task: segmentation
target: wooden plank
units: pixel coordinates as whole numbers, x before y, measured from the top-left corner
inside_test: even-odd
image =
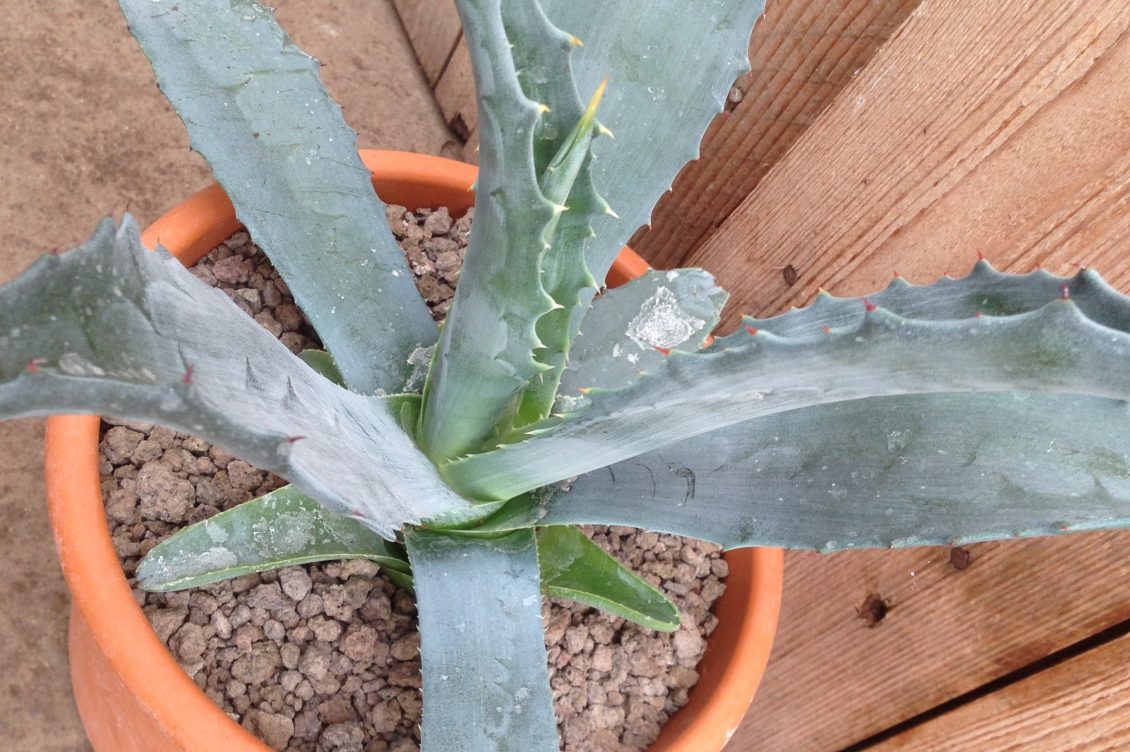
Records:
[[[461,25],[453,3],[448,0],[441,2],[434,0],[394,0],[393,4],[401,20],[421,67],[430,86],[434,87],[439,80],[461,36]]]
[[[1130,572],[1125,552],[1130,544],[1130,531],[980,544],[963,548],[972,556],[964,570],[952,565],[949,548],[848,552],[827,556],[809,552],[787,554],[781,621],[766,677],[748,714],[727,748],[728,752],[822,752],[848,746],[1130,618],[1130,605],[1122,586]],[[885,603],[886,613],[876,623],[877,610],[866,618],[868,600]]]
[[[768,314],[808,299],[819,281],[839,294],[860,294],[885,284],[894,269],[924,283],[948,271],[966,271],[980,249],[1000,266],[1025,271],[1038,264],[1069,273],[1077,261],[1091,263],[1122,289],[1130,288],[1130,269],[1123,249],[1130,234],[1130,94],[1124,71],[1130,69],[1130,6],[1117,1],[927,0],[690,261],[715,271],[743,309]],[[1117,592],[1129,569],[1124,556],[1130,533],[975,545],[972,567],[955,571],[944,549],[892,552],[853,552],[827,558],[801,553],[789,556],[781,628],[764,685],[732,745],[736,751],[840,749],[1130,617],[1130,606]],[[890,601],[890,612],[872,629],[856,614],[870,593]],[[780,271],[788,263],[800,271],[803,284],[787,286]]]
[[[915,728],[872,748],[876,752],[893,752],[897,750],[992,750],[996,752],[1035,750],[1054,752],[1073,750],[1124,750],[1130,747],[1130,672],[1125,671],[1130,658],[1130,635],[1124,637],[1042,672]]]
[[[814,121],[920,2],[916,0],[837,0],[815,3],[805,0],[770,0],[752,35],[749,53],[752,72],[738,81],[731,93],[730,110],[713,121],[702,143],[700,159],[687,165],[675,180],[672,191],[660,201],[654,213],[652,227],[642,229],[630,243],[659,269],[675,266],[706,239],[755,187],[767,171]]]
[[[708,266],[734,295],[726,323],[734,323],[738,308],[766,314],[809,299],[819,284],[839,294],[864,293],[884,284],[896,270],[916,281],[929,281],[947,271],[964,272],[980,250],[997,265],[1026,271],[1038,263],[1066,271],[1076,261],[1090,263],[1118,279],[1128,268],[1119,249],[1130,234],[1130,127],[1130,91],[1124,77],[1130,63],[1130,5],[1120,0],[1006,0],[927,0],[711,238],[686,263]],[[787,264],[799,271],[802,284],[787,285],[780,272]]]
[[[477,107],[475,99],[473,75],[470,58],[465,39],[461,37],[445,70],[436,85],[434,91],[437,102],[449,126],[461,138],[465,140],[477,129]]]

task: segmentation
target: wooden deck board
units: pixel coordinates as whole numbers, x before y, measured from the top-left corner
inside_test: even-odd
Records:
[[[1130,749],[1130,673],[1125,669],[1130,660],[1130,636],[1124,636],[1107,644],[982,698],[873,747],[874,752],[894,752],[898,750],[930,750],[939,752],[985,750],[996,752],[1052,752],[1122,750]]]
[[[820,282],[837,294],[861,294],[885,285],[895,269],[919,283],[968,270],[980,250],[1000,267],[1026,272],[1037,265],[1073,273],[1076,261],[1095,265],[1116,287],[1130,289],[1127,243],[1130,233],[1130,94],[1124,72],[1130,68],[1130,7],[1120,2],[925,0],[902,28],[762,181],[717,233],[689,260],[718,273],[722,285],[736,294],[729,321],[739,309],[768,314],[808,300]],[[731,746],[739,752],[838,749],[852,744],[1130,617],[1130,599],[1123,594],[1129,533],[985,544],[972,547],[973,566],[954,571],[945,550],[847,553],[826,558],[800,552],[787,558],[785,608],[765,684]],[[855,614],[870,593],[891,601],[890,613],[873,629]],[[801,285],[787,286],[779,269],[789,263],[801,272]]]
[[[965,273],[980,250],[998,266],[1026,271],[1038,263],[1068,271],[1076,261],[1099,265],[1108,277],[1124,275],[1128,264],[1120,250],[1130,232],[1130,215],[1125,210],[1130,190],[1130,92],[1123,73],[1130,67],[1130,6],[1120,0],[1051,1],[927,0],[721,227],[687,262],[711,269],[734,297],[725,322],[734,323],[739,309],[768,314],[810,299],[819,284],[838,294],[860,294],[886,284],[894,270],[914,281],[929,282],[947,271]],[[800,273],[800,284],[786,285],[779,269],[790,264]]]
[[[453,51],[461,36],[461,25],[453,3],[433,0],[393,0],[394,7],[400,17],[428,83],[434,88],[448,63]]]
[[[434,89],[436,100],[449,125],[455,133],[465,140],[477,129],[477,107],[474,90],[474,82],[471,62],[465,39],[461,37],[452,54],[447,66]]]
[[[741,97],[727,114],[715,119],[704,138],[699,159],[682,169],[671,190],[658,202],[651,227],[640,230],[630,244],[658,268],[672,268],[703,243],[752,190],[769,169],[819,116],[918,4],[920,0],[832,0],[815,4],[807,0],[770,0],[752,35],[749,51],[751,72],[734,84]]]
[[[805,551],[787,554],[785,588],[780,625],[766,677],[751,708],[727,750],[731,752],[825,752],[850,745],[1130,618],[1130,600],[1123,585],[1130,574],[1130,531],[982,544],[966,547],[972,558],[966,570],[954,568],[947,548],[848,552],[827,556]],[[886,602],[887,614],[872,627],[860,612],[870,596]]]

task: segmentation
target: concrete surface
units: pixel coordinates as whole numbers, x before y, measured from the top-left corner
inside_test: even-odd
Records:
[[[62,0],[29,4],[5,0],[0,5],[0,220],[4,229],[0,247],[0,281],[8,281],[50,246],[72,247],[82,241],[104,214],[128,207],[143,226],[209,181],[209,172],[199,156],[189,151],[184,130],[155,87],[146,59],[130,37],[113,0]],[[43,499],[41,421],[0,423],[0,674],[0,749],[27,752],[73,752],[89,749],[72,704],[66,668],[65,633],[67,599],[50,539]],[[322,76],[359,134],[360,146],[455,154],[460,151],[442,121],[389,0],[276,0],[280,19],[300,46],[326,63]]]

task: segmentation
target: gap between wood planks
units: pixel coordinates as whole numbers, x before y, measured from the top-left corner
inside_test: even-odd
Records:
[[[1011,672],[894,725],[869,737],[843,748],[840,752],[864,752],[915,728],[1004,689],[1106,645],[1130,634],[1130,620],[1126,620],[1061,649]]]

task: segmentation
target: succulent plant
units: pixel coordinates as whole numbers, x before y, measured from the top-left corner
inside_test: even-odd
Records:
[[[765,545],[821,549],[951,543],[1127,525],[1130,370],[1130,302],[1086,269],[1074,277],[1002,275],[981,261],[966,278],[917,287],[899,280],[869,299],[821,296],[810,307],[765,320],[746,319],[736,332],[708,341],[726,297],[702,269],[655,272],[598,296],[599,284],[620,248],[687,160],[742,67],[758,0],[621,0],[457,0],[477,84],[481,146],[474,229],[453,306],[442,330],[432,324],[355,150],[355,137],[318,81],[317,63],[293,46],[268,10],[248,0],[119,0],[130,26],[154,65],[158,81],[236,207],[238,216],[281,273],[329,351],[296,357],[221,294],[200,282],[166,253],[145,250],[133,220],[103,221],[87,244],[72,252],[47,255],[0,292],[0,414],[10,417],[91,411],[159,423],[210,440],[295,484],[188,528],[153,550],[137,572],[142,585],[158,590],[185,587],[272,566],[334,558],[367,557],[417,592],[424,676],[423,745],[428,750],[557,749],[540,610],[543,591],[598,605],[657,629],[678,626],[672,604],[581,535],[574,525],[602,522],[679,533],[734,547]]]

